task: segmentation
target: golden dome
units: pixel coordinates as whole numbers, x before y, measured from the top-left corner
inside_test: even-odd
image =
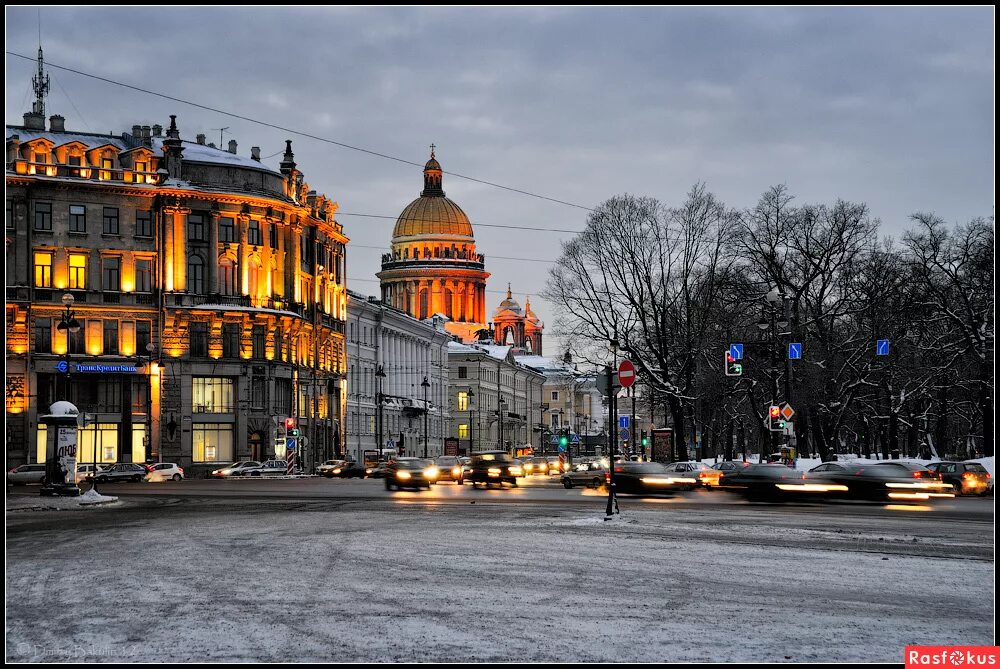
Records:
[[[473,238],[473,230],[468,217],[456,203],[443,196],[422,196],[409,203],[398,218],[393,231],[393,238],[412,236],[457,235]]]
[[[424,188],[419,197],[410,203],[398,217],[393,233],[393,238],[419,236],[454,235],[473,238],[473,230],[468,217],[456,203],[446,197],[442,185],[442,169],[434,154],[434,145],[431,145],[431,156],[424,168]]]

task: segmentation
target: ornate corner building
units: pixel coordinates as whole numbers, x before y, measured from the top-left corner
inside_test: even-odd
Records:
[[[37,419],[56,400],[67,399],[93,418],[79,433],[79,462],[170,460],[197,471],[237,460],[285,456],[276,429],[283,417],[296,417],[308,445],[300,451],[305,463],[343,453],[346,295],[345,259],[347,239],[334,216],[338,204],[309,189],[296,165],[289,140],[278,170],[265,165],[256,146],[249,157],[238,155],[235,140],[225,149],[206,143],[203,134],[194,142],[182,140],[174,115],[165,134],[160,126],[135,126],[120,135],[67,132],[62,117],[53,115],[46,130],[42,92],[22,126],[6,126],[7,456],[10,465],[44,459],[44,428]]]
[[[391,241],[391,252],[382,256],[382,271],[378,273],[384,302],[420,320],[440,313],[448,318],[446,329],[466,342],[475,341],[477,331],[484,329],[486,308],[485,287],[489,273],[485,271],[485,255],[477,253],[473,229],[468,217],[454,201],[446,197],[442,185],[442,168],[435,156],[433,145],[431,155],[424,168],[424,188],[417,199],[413,200],[398,217]]]

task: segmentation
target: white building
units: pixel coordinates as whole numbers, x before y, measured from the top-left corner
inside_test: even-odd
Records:
[[[445,317],[437,315],[421,321],[383,303],[376,297],[367,297],[348,290],[347,327],[347,371],[346,450],[351,458],[377,457],[388,454],[435,457],[443,453],[444,439],[448,432],[448,343],[452,338],[444,329]],[[427,439],[426,450],[424,445],[425,415]]]
[[[540,410],[544,451],[556,450],[552,442],[552,435],[558,435],[565,431],[580,437],[579,453],[593,453],[603,441],[603,436],[607,431],[607,405],[596,386],[596,373],[582,373],[570,362],[556,358],[532,355],[521,355],[516,358],[517,362],[542,374],[544,378]]]

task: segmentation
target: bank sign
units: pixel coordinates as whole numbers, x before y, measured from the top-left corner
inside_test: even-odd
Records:
[[[96,363],[92,364],[80,363],[74,363],[70,364],[65,361],[59,361],[56,365],[56,371],[60,373],[122,373],[135,374],[140,372],[135,364],[106,364]]]

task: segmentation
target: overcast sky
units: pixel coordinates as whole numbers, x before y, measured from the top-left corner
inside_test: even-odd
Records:
[[[433,141],[444,169],[589,207],[624,191],[679,204],[692,184],[701,180],[729,206],[750,207],[768,186],[784,182],[800,203],[831,202],[838,198],[867,203],[887,234],[899,235],[914,211],[934,211],[952,223],[992,214],[994,205],[994,8],[803,8],[463,8],[60,8],[41,9],[42,39],[47,61],[423,164]],[[389,241],[394,220],[348,216],[352,213],[396,216],[423,188],[420,169],[53,69],[47,112],[65,115],[67,129],[119,133],[135,124],[166,124],[173,113],[186,140],[202,132],[218,141],[221,126],[246,155],[257,144],[265,156],[280,152],[287,137],[309,184],[340,203],[339,219],[349,237],[349,287],[362,293],[379,294],[374,275]],[[549,264],[497,258],[555,259],[569,234],[474,227],[486,223],[580,230],[587,212],[445,175],[443,188],[469,215],[490,273],[489,296],[496,305],[509,281],[522,304],[527,293],[538,316],[551,323],[551,309],[539,296]],[[16,125],[30,108],[32,63],[7,55],[5,120]],[[34,57],[38,38],[38,9],[7,8],[6,50]]]

